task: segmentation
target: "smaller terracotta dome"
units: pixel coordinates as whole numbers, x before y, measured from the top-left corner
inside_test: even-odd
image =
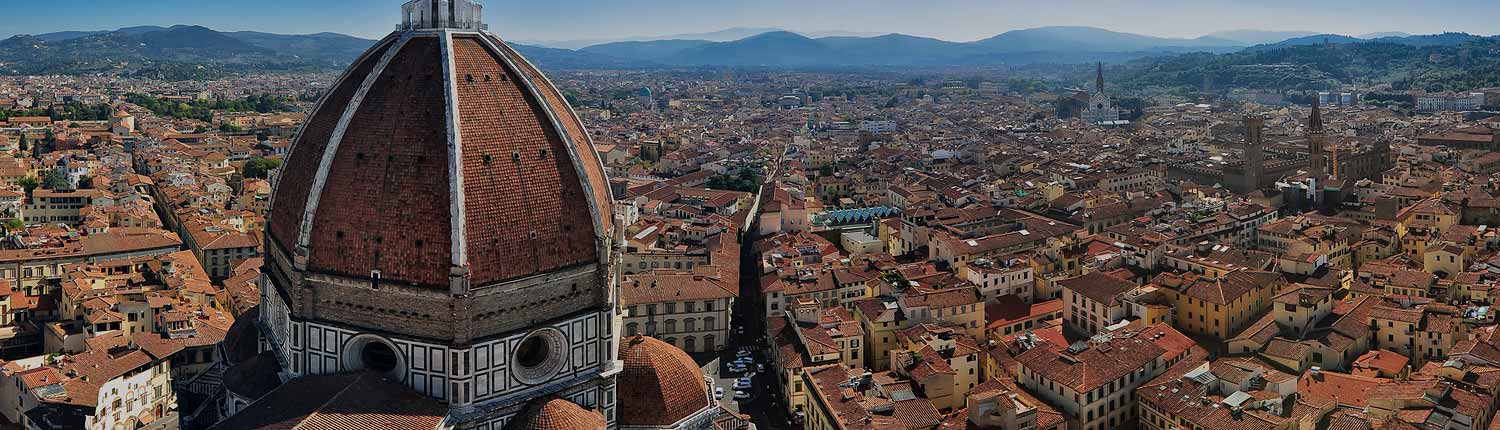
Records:
[[[618,399],[628,399],[628,407],[620,408],[618,422],[621,426],[663,426],[673,424],[710,406],[706,387],[700,367],[681,349],[654,338],[637,335],[622,341],[619,357],[624,363],[624,367],[617,380]]]
[[[527,410],[517,417],[506,426],[505,430],[594,430],[606,428],[606,421],[600,413],[587,410],[569,401],[556,397],[532,403]]]

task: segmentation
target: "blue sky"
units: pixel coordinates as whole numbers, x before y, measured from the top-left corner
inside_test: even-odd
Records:
[[[1358,34],[1381,31],[1420,33],[1459,31],[1488,35],[1500,33],[1500,21],[1494,20],[1495,0],[1259,0],[753,0],[727,1],[699,0],[487,0],[486,20],[495,32],[511,40],[568,40],[704,32],[733,27],[775,27],[798,31],[898,32],[961,41],[981,39],[1009,30],[1052,25],[1084,25],[1159,36],[1194,37],[1218,30],[1249,28]],[[387,34],[395,25],[400,0],[92,0],[59,1],[8,0],[0,21],[0,38],[22,33],[107,29],[138,25],[198,24],[221,30],[253,30],[286,33],[337,32],[372,38]]]

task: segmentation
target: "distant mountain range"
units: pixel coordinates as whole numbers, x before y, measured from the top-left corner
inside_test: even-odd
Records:
[[[1234,52],[1249,45],[1222,38],[1173,39],[1124,33],[1089,27],[1043,27],[1007,32],[984,40],[962,43],[902,34],[891,34],[869,37],[837,36],[815,38],[792,32],[774,31],[732,41],[680,39],[607,43],[581,48],[580,52],[669,66],[691,66],[710,65],[788,67],[811,66],[877,66],[882,65],[925,66],[1024,64],[1043,62],[1115,61],[1174,52]]]
[[[375,41],[331,33],[304,35],[282,35],[254,32],[221,32],[199,26],[178,25],[170,27],[142,26],[109,31],[72,31],[34,35],[19,35],[0,41],[0,73],[16,74],[81,73],[114,73],[152,75],[168,78],[204,78],[246,70],[316,70],[344,68]]]
[[[1148,57],[1193,52],[1222,53],[1271,50],[1293,46],[1376,42],[1415,46],[1453,46],[1484,37],[1458,33],[1419,36],[1379,34],[1373,39],[1336,35],[1250,30],[1227,31],[1196,38],[1166,38],[1118,32],[1089,27],[1043,27],[1010,31],[982,40],[961,43],[901,34],[869,36],[840,35],[816,37],[779,30],[740,28],[656,40],[609,42],[572,49],[540,47],[521,43],[511,43],[521,52],[544,68],[636,68],[698,66],[809,67],[913,66],[918,67],[1014,65],[1045,63],[1119,62]],[[199,26],[180,25],[169,27],[142,26],[108,31],[74,31],[18,36],[0,41],[0,73],[14,74],[93,73],[133,74],[174,79],[190,79],[253,71],[341,70],[375,42],[371,40],[333,33],[286,35],[256,32],[221,32]]]
[[[1262,44],[1275,43],[1294,38],[1316,35],[1318,32],[1304,31],[1273,31],[1249,29],[1240,29],[1211,33],[1206,36],[1236,41],[1246,45],[1258,45]]]
[[[1167,54],[1196,52],[1226,53],[1244,50],[1269,50],[1293,46],[1374,42],[1418,46],[1451,46],[1485,37],[1459,33],[1414,36],[1401,33],[1378,33],[1369,38],[1307,32],[1281,32],[1250,30],[1227,31],[1196,38],[1166,38],[1117,32],[1091,27],[1043,27],[1006,32],[991,38],[964,43],[900,34],[892,34],[870,37],[810,37],[791,32],[775,31],[731,41],[680,39],[607,43],[580,48],[577,52],[663,66],[757,66],[780,67],[831,66],[933,66],[1010,65],[1042,63],[1116,62]]]
[[[715,42],[730,42],[766,33],[789,31],[781,28],[757,28],[735,27],[711,32],[675,34],[655,36],[643,36],[611,38],[564,40],[516,40],[511,42],[541,47],[576,50],[591,46],[624,42],[641,42],[675,40],[689,40]],[[877,32],[861,32],[835,30],[831,31],[798,32],[796,33],[815,38],[828,37],[866,37],[877,36],[881,34]]]

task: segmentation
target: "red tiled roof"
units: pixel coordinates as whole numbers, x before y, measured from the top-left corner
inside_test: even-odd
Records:
[[[620,283],[620,297],[623,304],[628,305],[652,303],[734,298],[737,294],[732,285],[714,277],[684,273],[654,272],[649,274],[627,275],[625,280]]]
[[[709,406],[706,385],[701,371],[694,361],[682,350],[654,338],[637,335],[622,341],[620,348],[620,357],[625,366],[619,375],[617,385],[618,395],[624,405],[618,412],[618,423],[623,426],[653,426],[670,425]]]
[[[1311,370],[1299,377],[1297,392],[1309,397],[1331,400],[1340,404],[1358,407],[1365,407],[1370,393],[1377,387],[1391,381],[1388,379],[1376,378],[1323,371],[1314,374]]]
[[[531,404],[526,411],[504,428],[510,430],[592,430],[605,428],[606,422],[600,413],[586,410],[579,406],[566,400],[557,397]]]

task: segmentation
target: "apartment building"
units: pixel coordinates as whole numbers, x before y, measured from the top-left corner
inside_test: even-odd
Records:
[[[1131,427],[1138,421],[1134,392],[1136,388],[1159,375],[1168,368],[1190,357],[1202,357],[1205,352],[1195,349],[1192,340],[1164,323],[1139,330],[1122,330],[1105,334],[1067,346],[1039,344],[1016,356],[1020,371],[1017,377],[1020,384],[1063,412],[1068,422],[1068,428],[1078,430],[1102,430]]]
[[[1457,310],[1449,306],[1417,299],[1404,298],[1394,300],[1388,299],[1377,305],[1369,317],[1375,347],[1403,354],[1415,364],[1427,360],[1443,360],[1454,347],[1455,343],[1464,339],[1466,332],[1461,316],[1456,315]]]
[[[915,382],[927,399],[940,409],[960,409],[965,403],[964,395],[983,381],[981,356],[982,352],[976,340],[950,327],[942,327],[930,324],[917,324],[899,333],[897,349],[891,354],[892,368],[894,372]]]
[[[1077,332],[1091,335],[1106,332],[1108,327],[1128,316],[1126,303],[1121,299],[1127,292],[1135,288],[1135,284],[1125,280],[1099,272],[1092,272],[1081,276],[1059,282],[1063,290],[1064,314],[1066,318],[1066,327]]]
[[[726,280],[707,275],[678,272],[658,271],[645,274],[628,275],[619,283],[621,305],[626,309],[622,320],[626,337],[641,334],[652,336],[688,352],[712,352],[721,350],[729,340],[732,305],[738,295],[734,280]]]
[[[1139,405],[1140,429],[1149,430],[1240,428],[1228,427],[1225,423],[1245,423],[1261,429],[1293,430],[1318,427],[1319,421],[1334,409],[1331,403],[1308,401],[1297,396],[1297,375],[1283,372],[1268,364],[1252,358],[1230,357],[1207,362],[1183,362],[1135,390]]]
[[[1028,303],[1033,302],[1036,282],[1035,271],[1029,258],[1019,256],[995,261],[982,259],[965,266],[959,272],[961,277],[978,287],[980,293],[986,303],[995,303],[1000,297],[1008,295],[1018,297]]]
[[[1151,284],[1159,287],[1171,303],[1175,312],[1174,318],[1175,326],[1185,333],[1197,336],[1206,336],[1218,339],[1228,339],[1256,320],[1287,283],[1279,273],[1246,270],[1240,269],[1217,277],[1201,276],[1196,273],[1163,273],[1152,280]]]

